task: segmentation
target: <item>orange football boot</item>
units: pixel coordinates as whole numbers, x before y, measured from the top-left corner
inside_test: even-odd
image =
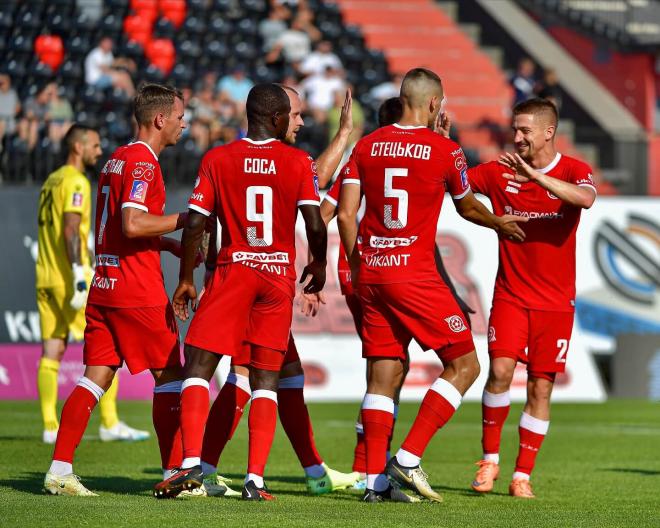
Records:
[[[493,461],[487,460],[481,460],[476,463],[479,467],[479,468],[471,485],[472,489],[478,492],[485,493],[492,491],[495,479],[497,481],[499,474],[499,465]]]
[[[511,496],[528,499],[532,499],[535,498],[531,485],[530,481],[528,479],[519,478],[512,480],[512,481],[509,487],[509,493]]]

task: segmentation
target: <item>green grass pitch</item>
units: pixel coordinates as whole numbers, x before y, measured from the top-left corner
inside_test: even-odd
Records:
[[[433,486],[444,495],[444,504],[362,504],[358,492],[341,492],[316,498],[306,495],[302,472],[283,432],[278,429],[265,479],[278,499],[272,503],[246,503],[236,499],[156,500],[150,496],[151,487],[160,477],[159,461],[155,439],[135,444],[102,444],[98,439],[98,413],[94,412],[86,437],[78,450],[75,469],[88,487],[102,495],[97,498],[48,497],[40,492],[44,473],[48,467],[52,448],[40,443],[40,422],[37,402],[1,402],[0,412],[0,526],[127,526],[138,527],[163,526],[281,527],[306,526],[515,527],[613,527],[660,526],[660,404],[635,401],[614,401],[601,405],[555,404],[549,434],[540,455],[533,479],[537,501],[514,500],[506,494],[517,448],[517,423],[521,405],[514,405],[502,439],[502,475],[491,495],[479,496],[468,489],[480,454],[480,405],[472,403],[465,404],[446,428],[435,437],[423,461]],[[331,468],[349,471],[354,441],[353,426],[358,404],[310,404],[319,450]],[[247,422],[245,418],[221,460],[221,472],[235,479],[239,490],[246,464]],[[150,430],[150,405],[146,402],[120,402],[120,414],[129,424]],[[413,421],[417,405],[404,403],[401,409],[394,442],[397,447]]]

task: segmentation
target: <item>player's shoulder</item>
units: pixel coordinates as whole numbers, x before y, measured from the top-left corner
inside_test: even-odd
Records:
[[[509,172],[506,167],[501,164],[495,160],[490,161],[482,163],[470,168],[469,171],[478,171],[488,175],[493,174],[500,174],[503,172]]]
[[[140,141],[136,141],[118,148],[115,152],[118,156],[131,161],[142,161],[151,162],[157,165],[158,163],[158,158],[154,151],[147,143]]]
[[[228,154],[234,150],[236,146],[235,144],[238,140],[224,145],[220,145],[210,148],[203,156],[201,162],[203,164],[207,164],[212,163],[223,157],[223,155]]]
[[[316,171],[316,163],[313,157],[307,152],[294,146],[279,142],[279,145],[275,146],[283,153],[283,158],[293,164],[300,165],[306,168],[310,166],[315,173]]]
[[[566,170],[577,171],[588,173],[593,173],[591,166],[585,162],[576,158],[565,155],[562,154],[560,159],[558,165]]]

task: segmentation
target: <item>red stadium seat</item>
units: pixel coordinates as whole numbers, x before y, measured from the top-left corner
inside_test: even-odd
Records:
[[[40,35],[35,40],[34,49],[39,61],[49,66],[54,71],[56,71],[62,63],[64,58],[64,47],[61,37],[57,35]]]
[[[154,39],[149,42],[145,48],[145,54],[150,63],[158,68],[166,75],[171,71],[175,63],[176,57],[175,47],[171,40],[165,39]]]
[[[178,29],[182,25],[186,18],[186,4],[185,0],[160,0],[160,9],[163,17],[168,20]]]
[[[140,14],[134,14],[126,17],[123,24],[124,32],[127,36],[129,40],[139,43],[144,49],[150,40],[151,40],[153,27],[153,22],[147,18],[144,17]]]

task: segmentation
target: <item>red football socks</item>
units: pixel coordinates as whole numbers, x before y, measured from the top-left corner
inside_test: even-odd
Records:
[[[420,409],[413,425],[401,447],[400,448],[421,458],[430,441],[435,434],[453,415],[460,404],[462,397],[456,388],[444,379],[438,378],[427,392],[421,405]]]
[[[248,377],[231,373],[227,379],[211,408],[208,418],[204,435],[201,457],[202,461],[217,468],[220,456],[226,445],[232,437],[243,415],[244,409],[250,400],[251,395]]]
[[[254,390],[248,419],[249,433],[249,443],[248,466],[247,473],[263,476],[274,436],[277,419],[277,393],[269,390]]]
[[[523,411],[521,418],[519,428],[520,441],[518,457],[516,461],[515,472],[530,475],[534,467],[536,458],[549,427],[549,421],[541,420],[533,417]]]
[[[371,475],[383,474],[387,463],[386,456],[388,445],[388,440],[391,434],[394,420],[394,404],[392,399],[383,395],[366,393],[362,405],[361,417],[364,430],[364,439],[366,451],[366,474]]]
[[[53,460],[72,463],[75,451],[80,442],[88,424],[91,413],[104,392],[100,387],[87,378],[83,377],[67,399],[62,411],[61,419],[53,456]]]
[[[196,459],[200,459],[203,437],[209,410],[209,382],[201,378],[188,378],[182,384],[180,417],[183,442],[183,455],[185,459],[193,459],[190,463],[196,466],[200,462]],[[188,461],[184,465],[189,466]]]
[[[352,469],[353,471],[365,474],[366,472],[366,446],[364,436],[364,429],[362,423],[358,422],[356,425],[356,433],[357,439],[354,451],[354,459]]]
[[[482,445],[484,455],[492,455],[499,454],[502,429],[510,410],[510,396],[508,391],[504,393],[496,394],[488,392],[484,390],[482,398]]]
[[[307,407],[305,403],[303,390],[304,376],[300,375],[281,379],[277,395],[279,415],[281,423],[303,468],[315,465],[321,465],[323,461],[316,449],[312,425]]]
[[[180,424],[180,397],[181,381],[174,381],[155,387],[153,397],[152,416],[154,427],[157,436],[160,451],[162,468],[167,469],[177,468],[181,466],[183,455],[182,438]]]

